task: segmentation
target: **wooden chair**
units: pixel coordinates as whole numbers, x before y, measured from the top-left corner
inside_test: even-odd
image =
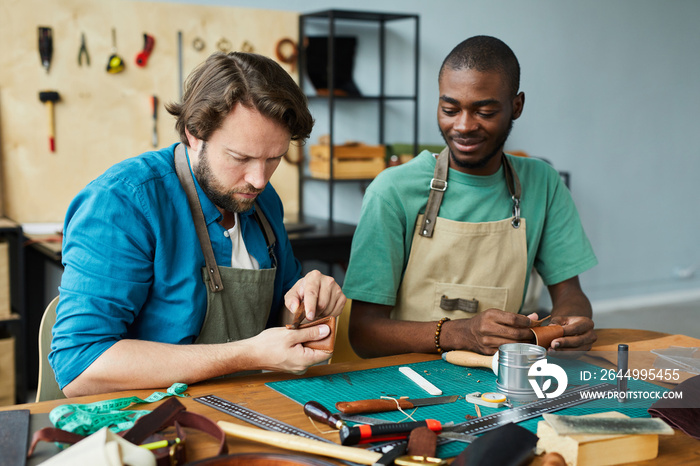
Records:
[[[39,363],[38,384],[36,398],[36,402],[66,398],[55,379],[55,375],[48,361],[48,355],[51,349],[52,333],[52,328],[56,320],[56,307],[59,301],[58,295],[48,305],[42,317],[39,329],[38,348],[39,346]]]

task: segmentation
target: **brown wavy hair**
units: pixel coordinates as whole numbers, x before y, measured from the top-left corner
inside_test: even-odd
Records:
[[[207,141],[215,130],[221,127],[223,121],[237,103],[257,109],[261,114],[282,124],[290,130],[292,140],[302,142],[309,138],[314,122],[308,108],[308,102],[305,95],[287,72],[273,60],[258,54],[237,52],[228,53],[216,52],[209,57],[190,74],[186,81],[182,103],[169,103],[165,107],[168,112],[176,117],[176,128],[183,143],[188,144],[185,128],[196,138]]]

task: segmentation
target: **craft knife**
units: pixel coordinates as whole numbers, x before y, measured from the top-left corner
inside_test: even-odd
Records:
[[[391,411],[395,411],[401,409],[411,409],[417,407],[456,402],[460,395],[453,395],[451,396],[445,396],[415,399],[409,399],[405,398],[397,399],[375,399],[351,401],[349,402],[345,401],[337,402],[335,406],[341,413],[346,414],[373,413]]]

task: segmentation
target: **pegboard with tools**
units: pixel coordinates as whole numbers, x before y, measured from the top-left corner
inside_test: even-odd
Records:
[[[115,163],[153,149],[155,133],[158,147],[168,146],[179,139],[174,127],[175,120],[163,109],[165,104],[179,99],[183,81],[193,69],[226,42],[231,51],[251,50],[275,59],[278,40],[298,36],[298,12],[219,6],[121,0],[63,0],[57,3],[38,0],[3,0],[0,10],[9,18],[0,30],[0,86],[0,145],[4,214],[20,223],[62,221],[70,201],[87,184]],[[293,215],[298,209],[297,167],[284,161],[272,179],[285,204],[285,211]],[[296,77],[299,70],[282,61],[282,67]],[[152,110],[153,96],[158,96],[159,112]]]
[[[383,396],[418,398],[431,397],[428,393],[399,372],[399,365],[380,368],[314,377],[271,382],[266,385],[302,405],[309,401],[317,401],[332,412],[337,412],[335,406],[336,402],[379,398]],[[407,412],[416,420],[435,419],[444,424],[449,422],[462,423],[477,415],[474,405],[465,401],[464,396],[474,392],[498,392],[495,374],[490,370],[479,368],[471,368],[453,365],[442,360],[435,360],[408,365],[436,386],[446,395],[460,395],[459,399],[453,403],[425,406]],[[648,417],[647,409],[654,400],[629,400],[623,404],[614,399],[599,399],[557,411],[559,414],[580,415],[612,411],[619,411],[631,417]],[[571,380],[578,380],[581,371],[599,369],[595,366],[581,361],[557,359],[557,364],[562,366]],[[465,448],[466,444],[456,442],[440,446],[437,453],[442,457],[456,456]],[[395,422],[410,421],[402,412],[373,413],[368,416]],[[628,389],[633,390],[667,391],[663,388],[643,381],[631,380]],[[539,417],[524,421],[518,424],[535,433]],[[489,408],[481,406],[482,417],[511,408]]]

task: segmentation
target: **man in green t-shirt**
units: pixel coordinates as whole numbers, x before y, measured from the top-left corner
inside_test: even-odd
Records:
[[[361,216],[353,241],[352,252],[343,290],[353,301],[350,323],[350,340],[356,352],[364,357],[411,352],[439,352],[460,349],[493,355],[501,344],[534,341],[530,328],[536,315],[520,314],[531,271],[534,266],[547,286],[553,303],[551,323],[563,326],[564,336],[553,340],[550,347],[555,350],[588,350],[595,341],[591,305],[580,286],[578,275],[598,264],[568,190],[553,167],[540,160],[503,154],[503,147],[514,122],[522,113],[525,95],[519,91],[520,64],[510,48],[500,40],[481,35],[461,42],[445,59],[439,73],[438,125],[448,146],[438,155],[424,152],[408,163],[382,172],[369,187],[364,198]]]

